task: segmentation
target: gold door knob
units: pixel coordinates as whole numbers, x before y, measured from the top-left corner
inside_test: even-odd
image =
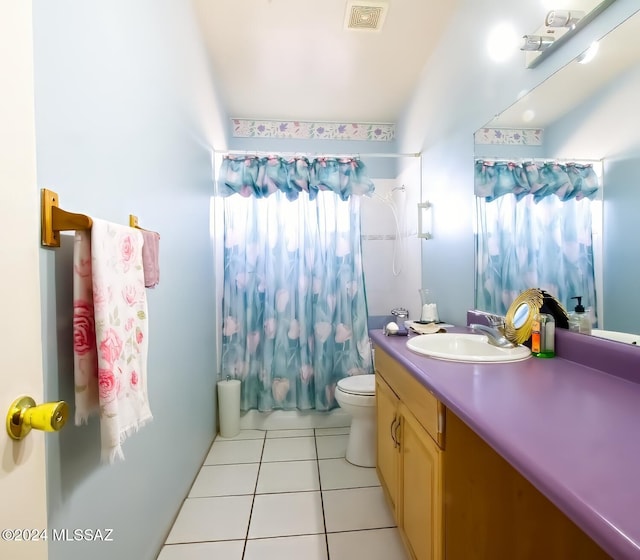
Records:
[[[31,397],[24,396],[15,400],[12,404],[7,414],[7,432],[12,439],[21,440],[30,432],[32,428],[44,431],[51,432],[59,431],[63,427],[67,420],[69,408],[66,402],[62,401],[48,403],[37,405]]]

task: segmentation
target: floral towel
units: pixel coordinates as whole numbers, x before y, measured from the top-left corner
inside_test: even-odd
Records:
[[[117,458],[125,459],[120,445],[131,434],[152,419],[148,401],[146,384],[147,364],[147,308],[142,261],[142,234],[135,229],[94,219],[91,232],[77,231],[74,249],[74,349],[76,412],[76,425],[87,421],[89,416],[95,409],[100,413],[102,460],[112,462]]]

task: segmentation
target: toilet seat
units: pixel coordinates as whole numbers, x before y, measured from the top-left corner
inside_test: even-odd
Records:
[[[338,381],[337,386],[340,391],[347,394],[359,396],[375,396],[375,374],[365,374],[363,375],[356,375],[344,378]]]

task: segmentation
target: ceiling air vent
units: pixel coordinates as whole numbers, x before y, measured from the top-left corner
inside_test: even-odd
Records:
[[[380,31],[388,10],[388,3],[385,1],[380,1],[352,0],[347,3],[347,8],[345,22],[345,28],[351,30],[357,30]]]

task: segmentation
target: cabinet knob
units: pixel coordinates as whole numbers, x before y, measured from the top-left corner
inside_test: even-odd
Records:
[[[57,432],[64,426],[68,418],[69,408],[67,403],[63,401],[54,402],[37,405],[31,397],[23,396],[14,401],[8,411],[6,421],[7,431],[10,437],[15,440],[22,440],[32,429],[36,429],[48,432]]]

